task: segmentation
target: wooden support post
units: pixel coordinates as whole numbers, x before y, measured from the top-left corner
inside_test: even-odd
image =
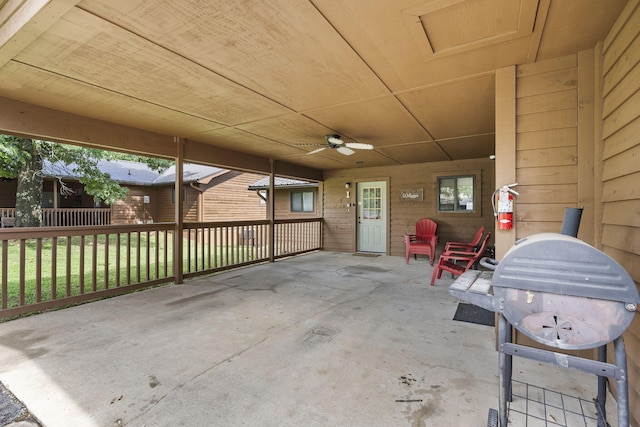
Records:
[[[175,213],[175,225],[173,241],[173,266],[175,281],[176,284],[182,284],[184,271],[183,260],[183,209],[184,205],[183,194],[183,170],[184,148],[184,138],[175,137],[174,141],[176,145],[175,172],[175,185],[174,189]]]
[[[274,159],[270,159],[271,166],[270,175],[269,185],[268,200],[267,202],[268,206],[269,232],[269,261],[274,263],[275,257],[275,163],[276,163]]]
[[[594,116],[594,133],[593,156],[594,160],[593,197],[593,204],[594,208],[593,217],[593,241],[592,245],[603,251],[602,237],[603,233],[603,159],[604,142],[602,137],[603,127],[603,91],[604,85],[603,42],[599,42],[595,47],[594,52],[594,106],[593,110]]]
[[[578,161],[577,206],[583,209],[578,237],[591,245],[595,245],[594,236],[594,194],[595,190],[594,179],[595,128],[594,117],[595,64],[594,49],[578,52],[578,127],[577,131],[578,139],[577,143]]]
[[[495,83],[496,92],[495,159],[495,184],[497,188],[516,182],[516,66],[511,66],[496,70]],[[501,259],[509,248],[515,243],[518,225],[517,216],[517,201],[516,199],[514,217],[514,228],[510,230],[495,230],[495,259]]]

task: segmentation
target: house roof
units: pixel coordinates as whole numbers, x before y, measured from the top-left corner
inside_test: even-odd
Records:
[[[104,173],[107,173],[112,179],[121,184],[128,185],[165,185],[175,183],[175,165],[161,173],[151,169],[147,164],[124,160],[100,160],[97,164],[98,169]],[[215,167],[184,163],[183,180],[186,183],[202,181],[228,172],[228,170]],[[43,165],[43,172],[45,177],[55,177],[78,180],[82,176],[76,171],[77,165],[74,163],[67,165],[60,161],[52,163],[46,159]]]
[[[285,187],[290,188],[317,187],[318,183],[299,180],[287,178],[279,177],[275,177],[275,187],[281,188]],[[267,176],[255,182],[248,187],[249,191],[250,190],[268,189],[270,185],[270,177]]]
[[[228,172],[228,170],[219,168],[195,164],[189,164],[185,163],[183,167],[183,181],[186,183],[203,181]],[[153,183],[157,185],[175,183],[175,166],[171,166],[162,173]]]

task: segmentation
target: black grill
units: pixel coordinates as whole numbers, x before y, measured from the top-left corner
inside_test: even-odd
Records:
[[[626,353],[621,336],[633,320],[640,298],[634,282],[627,272],[614,260],[604,253],[576,238],[561,234],[545,233],[532,236],[517,242],[497,265],[487,260],[481,264],[496,271],[470,270],[459,277],[449,289],[450,294],[458,298],[499,313],[498,330],[501,386],[499,422],[501,427],[507,426],[507,401],[511,401],[511,388],[512,356],[524,357],[564,367],[570,367],[595,374],[599,377],[598,402],[600,414],[598,425],[606,426],[606,414],[604,410],[606,377],[615,378],[617,382],[618,412],[618,426],[628,426],[628,388],[626,374]],[[511,326],[537,342],[553,348],[567,350],[598,349],[599,361],[591,360],[512,343]],[[616,361],[612,364],[606,363],[606,344],[614,342]]]

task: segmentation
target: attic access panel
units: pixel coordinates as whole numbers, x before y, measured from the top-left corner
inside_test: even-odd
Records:
[[[425,59],[438,54],[450,54],[463,52],[482,47],[500,43],[521,37],[530,35],[533,31],[538,5],[538,1],[524,0],[517,1],[509,0],[474,0],[470,1],[452,0],[443,0],[404,11],[406,22],[420,51]]]

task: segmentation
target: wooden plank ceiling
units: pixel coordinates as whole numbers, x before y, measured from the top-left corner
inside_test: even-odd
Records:
[[[380,166],[486,157],[494,152],[494,73],[497,68],[562,56],[593,47],[608,31],[627,0],[262,0],[221,0],[204,2],[197,0],[22,0],[0,0],[0,97],[171,136],[177,136],[221,148],[322,170],[366,166]],[[309,155],[328,134],[342,134],[345,140],[372,144],[375,149],[345,156],[332,149]]]

